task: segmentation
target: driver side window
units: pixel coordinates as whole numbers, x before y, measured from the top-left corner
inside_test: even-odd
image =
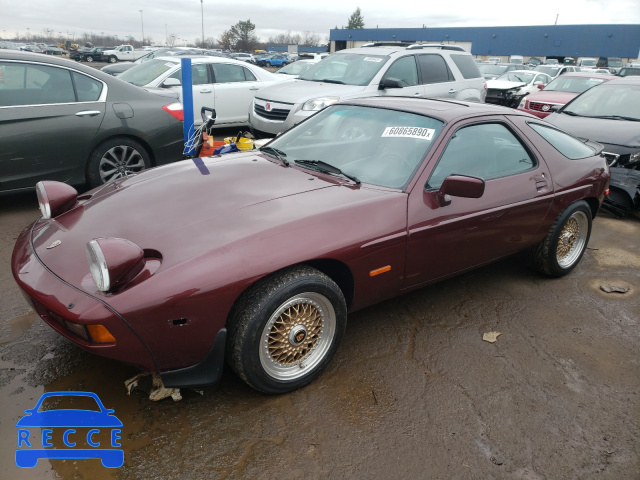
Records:
[[[418,76],[415,56],[411,55],[399,59],[392,64],[385,74],[383,78],[394,78],[400,80],[403,87],[418,85]]]
[[[482,123],[461,128],[453,135],[428,181],[426,188],[433,189],[439,188],[446,177],[455,174],[475,177],[487,180],[517,174],[534,168],[537,163],[520,141],[505,125],[498,123]]]

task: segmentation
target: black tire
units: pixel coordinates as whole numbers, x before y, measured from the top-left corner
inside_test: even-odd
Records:
[[[86,61],[90,63],[94,61],[93,56],[87,56],[86,59]]]
[[[527,259],[530,266],[542,273],[555,277],[560,277],[569,273],[579,262],[586,249],[590,236],[592,224],[592,213],[588,204],[583,200],[572,204],[559,215],[543,241],[530,252]]]
[[[101,185],[109,181],[129,175],[134,174],[151,167],[151,163],[149,155],[145,148],[137,142],[131,139],[123,137],[117,137],[104,142],[96,147],[89,158],[86,175],[87,182],[91,188]]]
[[[228,335],[226,354],[228,364],[250,387],[265,393],[276,394],[292,391],[308,384],[320,375],[338,349],[346,327],[347,309],[343,293],[334,281],[320,271],[308,266],[299,266],[289,268],[266,277],[248,289],[242,296],[232,311],[227,325]]]
[[[116,56],[109,56],[108,58],[108,62],[111,63],[116,63],[118,61]]]

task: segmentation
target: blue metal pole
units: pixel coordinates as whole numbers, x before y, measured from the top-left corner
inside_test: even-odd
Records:
[[[195,133],[194,120],[193,96],[192,81],[192,77],[191,58],[181,58],[182,92],[182,100],[184,116],[183,127],[185,145]],[[196,147],[192,146],[185,151],[185,155],[193,155]]]

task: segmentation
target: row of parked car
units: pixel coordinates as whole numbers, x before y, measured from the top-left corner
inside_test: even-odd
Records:
[[[196,55],[185,49],[156,50],[135,61],[105,66],[102,72],[60,59],[40,57],[27,53],[2,53],[0,73],[0,108],[12,117],[0,140],[3,146],[0,159],[8,168],[2,171],[11,173],[0,180],[0,190],[29,188],[42,177],[68,179],[73,183],[85,181],[92,185],[181,157],[182,132],[176,126],[181,119],[181,66],[179,57],[187,53],[192,59],[193,96],[197,124],[201,122],[199,113],[203,107],[214,108],[217,114],[216,127],[249,126],[256,137],[273,136],[288,129],[335,102],[370,96],[433,98],[477,102],[490,102],[519,108],[541,118],[562,106],[562,102],[593,86],[613,80],[611,75],[572,72],[553,76],[540,70],[549,66],[539,66],[532,70],[513,70],[496,80],[486,81],[472,57],[460,47],[445,45],[417,45],[405,46],[373,44],[359,48],[344,50],[322,59],[300,60],[284,67],[281,72],[273,74],[251,63],[218,56]],[[48,150],[46,141],[25,147],[24,137],[31,131],[44,131],[48,129],[52,132],[40,135],[58,142],[64,132],[74,139],[64,148]],[[162,124],[173,132],[171,137],[148,127]],[[45,169],[37,159],[44,155],[55,157]],[[617,164],[635,163],[637,157],[627,158],[614,158]],[[536,99],[536,95],[553,95],[549,98]],[[57,116],[61,118],[54,123],[46,119]],[[26,54],[32,63],[24,64]],[[33,160],[12,161],[17,158]]]

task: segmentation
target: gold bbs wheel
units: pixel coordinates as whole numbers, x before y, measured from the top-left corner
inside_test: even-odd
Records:
[[[335,334],[336,324],[336,314],[330,301],[323,295],[313,292],[298,294],[279,306],[270,317],[263,330],[259,356],[261,364],[267,374],[271,377],[278,380],[294,380],[303,376],[321,362],[329,350]]]
[[[573,213],[567,220],[563,226],[558,238],[556,250],[556,257],[558,265],[563,268],[568,268],[578,261],[586,245],[589,231],[589,222],[586,215],[583,211],[579,210]]]

